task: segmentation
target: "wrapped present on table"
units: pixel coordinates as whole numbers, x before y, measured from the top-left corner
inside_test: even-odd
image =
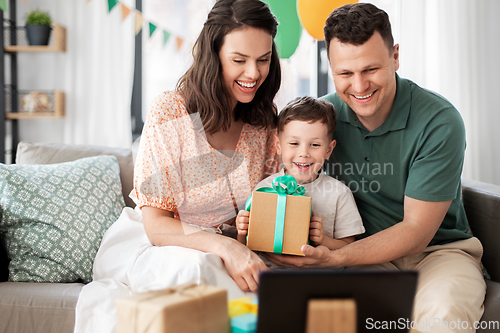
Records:
[[[228,309],[229,317],[232,318],[240,315],[249,313],[257,315],[258,311],[258,300],[247,296],[232,300],[228,302]]]
[[[230,331],[227,298],[227,290],[208,285],[186,284],[173,288],[137,294],[129,297],[118,299],[116,303],[117,317],[117,333],[193,333],[203,332],[208,333],[226,333]]]
[[[273,180],[273,188],[265,187],[252,192],[252,196],[247,200],[246,210],[250,211],[249,225],[248,230],[247,245],[251,250],[286,254],[303,255],[300,248],[308,243],[311,212],[311,198],[304,196],[305,191],[304,187],[298,185],[294,177],[287,175],[278,177]]]
[[[238,315],[238,316],[231,318],[231,333],[256,333],[257,321],[257,315],[252,313],[248,313],[246,314]]]
[[[256,333],[257,320],[258,306],[258,299],[252,299],[249,297],[243,297],[228,302],[229,317],[231,318],[231,333]]]

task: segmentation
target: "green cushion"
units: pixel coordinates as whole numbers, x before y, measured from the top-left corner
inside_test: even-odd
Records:
[[[8,165],[0,164],[0,206],[1,210],[0,235],[5,241],[9,258],[9,281],[50,282],[91,282],[93,261],[104,233],[119,216],[124,205],[124,199],[121,191],[120,172],[117,160],[114,156],[102,155],[94,157],[84,158],[71,162],[47,165]]]

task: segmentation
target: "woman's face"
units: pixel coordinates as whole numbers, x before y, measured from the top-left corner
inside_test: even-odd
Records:
[[[225,89],[229,94],[233,103],[233,108],[236,106],[237,102],[248,103],[252,101],[257,90],[267,77],[270,67],[273,40],[271,35],[264,30],[251,27],[246,27],[239,30],[233,30],[225,36],[219,55],[221,61],[223,78]]]

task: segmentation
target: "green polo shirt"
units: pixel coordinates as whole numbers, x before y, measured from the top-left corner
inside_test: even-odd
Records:
[[[370,132],[359,122],[354,112],[335,93],[323,97],[335,105],[338,116],[337,127],[335,133],[337,144],[330,160],[325,163],[325,171],[349,186],[353,193],[366,230],[365,237],[390,227],[403,220],[404,214],[404,197],[407,196],[418,200],[435,202],[453,200],[451,205],[440,227],[429,245],[442,244],[471,237],[464,209],[461,200],[461,177],[465,147],[465,129],[461,116],[451,103],[437,94],[422,88],[409,80],[401,79],[396,73],[397,89],[395,100],[390,115],[380,127]]]

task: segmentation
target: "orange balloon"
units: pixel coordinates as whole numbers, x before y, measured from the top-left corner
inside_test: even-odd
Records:
[[[353,3],[357,3],[357,0],[297,0],[297,11],[302,25],[311,36],[317,40],[324,40],[324,33],[323,29],[325,25],[325,21],[333,10],[345,4]]]

